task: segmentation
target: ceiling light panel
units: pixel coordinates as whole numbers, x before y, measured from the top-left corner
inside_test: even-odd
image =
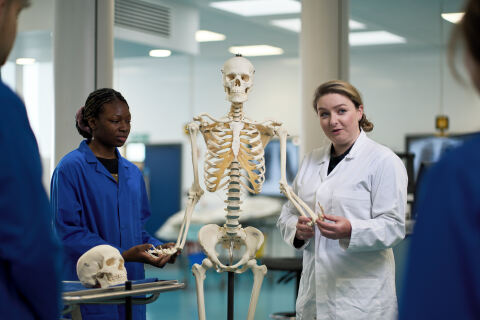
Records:
[[[240,54],[243,56],[260,56],[279,55],[283,54],[284,50],[280,48],[267,45],[252,45],[250,46],[233,46],[228,49],[230,53],[235,54]]]
[[[273,15],[284,14],[301,13],[301,3],[293,0],[257,0],[253,1],[245,0],[239,1],[223,1],[211,2],[209,6],[235,14],[245,16],[258,16]]]
[[[226,39],[226,35],[206,30],[198,30],[197,32],[196,30],[195,38],[197,42],[205,42],[218,41],[222,41]]]
[[[301,31],[301,20],[297,18],[298,19],[286,19],[272,20],[270,23],[275,26],[286,29],[292,31],[297,32],[297,33]]]
[[[301,31],[301,22],[300,18],[296,18],[292,19],[285,19],[271,20],[270,23],[275,26],[286,29],[292,31],[297,32],[297,33]],[[364,29],[366,28],[365,24],[359,22],[354,20],[349,20],[349,29],[352,30],[357,30]]]
[[[359,30],[364,29],[366,28],[365,24],[359,22],[355,20],[349,20],[349,29],[352,30]]]
[[[160,49],[156,49],[154,50],[150,50],[149,55],[152,57],[167,57],[171,55],[171,51],[169,50]]]
[[[34,64],[36,60],[33,58],[17,58],[16,60],[16,64],[19,65],[25,65]]]
[[[367,32],[354,32],[349,34],[349,40],[350,46],[358,46],[377,45],[406,43],[406,39],[402,37],[386,31],[369,31]]]
[[[459,21],[463,18],[464,12],[456,12],[454,13],[442,13],[441,16],[443,19],[455,24],[461,22]]]

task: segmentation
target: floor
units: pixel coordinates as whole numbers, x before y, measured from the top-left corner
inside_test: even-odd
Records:
[[[175,279],[186,284],[185,289],[161,294],[158,300],[147,306],[147,320],[161,319],[166,320],[174,319],[179,320],[198,319],[196,296],[195,279],[191,273],[190,262],[180,259],[173,265],[168,265],[162,269],[150,267],[146,269],[146,277],[154,277],[167,280]],[[294,311],[295,278],[287,282],[276,283],[287,272],[279,271],[268,271],[263,283],[255,314],[255,319],[270,319],[269,315],[275,312]],[[205,306],[207,319],[227,319],[227,273],[217,273],[211,269],[206,272],[205,287]],[[253,282],[253,277],[250,270],[242,274],[235,274],[234,309],[234,319],[246,319]]]

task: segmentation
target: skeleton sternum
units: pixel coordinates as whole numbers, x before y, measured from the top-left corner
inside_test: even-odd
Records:
[[[238,161],[232,161],[230,168],[230,180],[228,185],[227,198],[226,202],[228,207],[225,210],[227,211],[225,228],[227,235],[232,236],[237,235],[237,230],[242,227],[239,223],[238,219],[240,215],[240,203],[241,205],[240,196],[240,169]]]

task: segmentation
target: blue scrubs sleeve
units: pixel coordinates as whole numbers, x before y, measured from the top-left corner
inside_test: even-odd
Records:
[[[75,184],[72,178],[73,174],[68,172],[66,168],[57,168],[53,175],[51,183],[51,199],[53,214],[55,221],[56,230],[65,248],[65,251],[72,255],[77,259],[84,253],[93,247],[106,244],[116,247],[121,252],[125,251],[121,248],[108,243],[97,234],[89,231],[82,222],[82,206],[79,199],[78,182]]]

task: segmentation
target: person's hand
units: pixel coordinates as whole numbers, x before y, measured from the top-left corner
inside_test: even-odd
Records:
[[[315,222],[319,229],[322,235],[330,239],[346,239],[351,237],[351,232],[352,228],[350,222],[347,218],[341,216],[337,216],[328,214],[324,214],[325,220],[333,221],[333,223],[328,222],[317,219]]]
[[[299,216],[296,226],[296,230],[295,237],[300,240],[307,240],[313,237],[314,235],[314,226],[308,225],[311,224],[312,219],[304,216]]]
[[[127,250],[122,253],[122,256],[126,262],[140,262],[152,265],[161,268],[163,268],[166,263],[171,259],[172,255],[161,255],[157,257],[153,256],[147,252],[153,245],[149,244],[143,244],[134,246]]]
[[[168,242],[170,243],[161,244],[163,245],[159,245],[155,248],[160,249],[166,249],[175,247],[176,244],[173,242]],[[169,261],[168,259],[168,263],[169,263],[173,264],[178,256],[181,254],[181,250],[180,249],[176,249],[178,250],[173,254],[171,255]]]

